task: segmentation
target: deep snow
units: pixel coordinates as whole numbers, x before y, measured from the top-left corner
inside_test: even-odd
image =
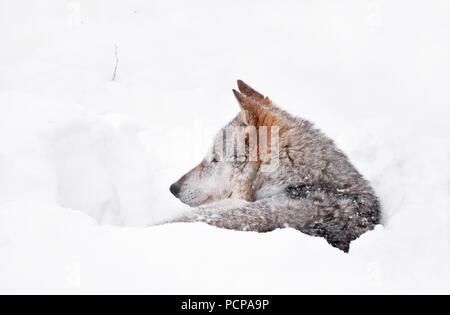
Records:
[[[106,293],[450,293],[450,123],[450,59],[450,3],[446,1],[347,1],[343,2],[257,1],[240,2],[184,1],[0,1],[0,33],[5,49],[0,49],[0,292]],[[150,225],[187,209],[169,194],[168,186],[201,160],[215,132],[237,114],[238,108],[231,91],[240,77],[293,114],[307,118],[329,135],[376,188],[384,207],[384,225],[354,241],[348,256],[328,245],[325,240],[287,229],[265,234],[226,231],[200,224]],[[111,82],[115,64],[114,45],[118,46],[119,66],[116,80]]]

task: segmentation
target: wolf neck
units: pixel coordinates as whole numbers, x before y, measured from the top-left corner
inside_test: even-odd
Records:
[[[292,176],[296,171],[294,165],[286,164],[284,157],[287,155],[283,147],[279,153],[280,160],[278,162],[279,164],[273,172],[263,172],[260,167],[253,181],[252,186],[252,192],[253,190],[252,198],[254,201],[262,199],[270,198],[283,193],[286,187],[292,184],[292,181],[299,181],[301,177],[296,174]]]
[[[328,167],[336,161],[343,158],[330,140],[311,124],[304,120],[297,120],[295,126],[291,126],[287,128],[285,133],[280,135],[280,146],[278,166],[273,172],[264,173],[266,172],[259,171],[253,183],[253,199],[258,200],[272,197],[276,195],[284,194],[287,187],[295,185],[307,184],[305,185],[328,184],[335,178],[332,168]]]
[[[287,187],[292,184],[293,181],[297,181],[300,182],[300,178],[297,176],[293,177],[288,175],[291,171],[286,170],[284,165],[280,165],[276,172],[272,173],[263,173],[258,176],[253,183],[253,199],[254,201],[273,197],[277,195],[283,194],[286,188]]]

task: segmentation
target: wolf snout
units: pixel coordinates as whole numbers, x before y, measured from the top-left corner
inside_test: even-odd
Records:
[[[169,189],[172,194],[176,197],[178,198],[179,197],[179,193],[181,188],[179,187],[181,186],[176,183],[175,183],[171,185]]]

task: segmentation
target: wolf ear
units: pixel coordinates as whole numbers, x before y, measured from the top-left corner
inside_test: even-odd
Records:
[[[257,103],[253,104],[252,100],[246,97],[237,91],[233,89],[233,92],[241,108],[241,114],[242,122],[247,126],[252,125],[256,125],[256,118],[252,110],[254,106],[257,106]]]
[[[237,80],[238,87],[240,92],[246,96],[253,99],[254,100],[259,103],[266,106],[271,106],[273,105],[270,99],[252,88],[244,82],[241,80]]]
[[[242,111],[242,119],[245,125],[249,125],[258,127],[261,126],[265,126],[269,127],[278,125],[279,127],[280,123],[279,118],[273,113],[271,109],[264,106],[257,102],[252,98],[246,96],[242,94],[235,90],[233,92],[239,103],[241,107]]]

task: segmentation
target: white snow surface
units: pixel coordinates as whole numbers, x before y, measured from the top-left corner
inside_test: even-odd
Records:
[[[450,293],[450,34],[450,1],[248,1],[47,1],[1,0],[0,5],[0,35],[3,47],[0,51],[0,293],[183,293],[187,294],[364,293]],[[290,228],[263,234],[223,230],[200,223],[151,226],[188,208],[170,194],[167,187],[202,159],[215,132],[237,114],[239,109],[230,90],[240,78],[267,95],[288,112],[310,120],[330,136],[373,185],[383,203],[385,224],[355,240],[348,255],[328,245],[324,239],[311,237]],[[118,50],[118,72],[114,82],[115,44]]]

